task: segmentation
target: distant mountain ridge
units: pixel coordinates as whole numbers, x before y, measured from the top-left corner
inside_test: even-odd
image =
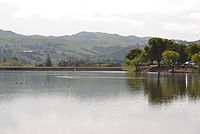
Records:
[[[16,32],[0,30],[0,63],[5,55],[9,61],[13,57],[17,57],[22,63],[27,64],[33,64],[37,62],[44,62],[47,52],[55,63],[59,60],[63,60],[72,57],[91,59],[97,63],[100,59],[108,60],[112,62],[118,62],[122,63],[124,59],[124,55],[130,50],[136,47],[140,47],[141,48],[148,44],[148,40],[152,37],[139,37],[131,35],[132,36],[123,36],[116,34],[112,34],[97,32],[81,32],[73,35],[55,36],[30,35],[23,35],[15,33]],[[183,41],[179,40],[175,40],[176,42],[180,42],[184,44],[189,44],[192,42]],[[195,42],[200,42],[199,40]]]

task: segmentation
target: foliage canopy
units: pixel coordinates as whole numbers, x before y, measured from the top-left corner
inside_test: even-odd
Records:
[[[195,54],[192,56],[192,61],[197,65],[200,67],[200,52]]]
[[[134,58],[142,53],[142,50],[139,48],[135,48],[133,49],[128,53],[125,55],[127,59],[128,58],[129,60],[133,60]]]
[[[167,64],[169,66],[174,66],[179,59],[180,58],[180,54],[174,51],[164,51],[162,54],[162,56],[164,60]]]
[[[160,66],[160,62],[162,59],[162,54],[169,46],[173,44],[173,41],[167,39],[157,38],[151,38],[148,43],[149,45],[149,51],[148,49],[149,53],[149,59],[152,61],[157,61],[158,65],[159,66]],[[147,49],[146,47],[145,51]]]

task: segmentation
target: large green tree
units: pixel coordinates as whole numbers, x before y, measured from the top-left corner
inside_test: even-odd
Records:
[[[151,38],[148,43],[149,45],[149,49],[148,47],[149,55],[148,53],[149,57],[149,60],[152,61],[157,61],[158,65],[159,66],[160,66],[160,62],[162,59],[162,54],[170,45],[174,43],[173,41],[167,39],[157,38]],[[147,49],[146,47],[145,49]]]
[[[135,70],[138,71],[140,70],[140,67],[142,64],[143,63],[146,61],[146,54],[144,51],[139,55],[138,55],[135,57],[133,57],[135,58],[129,61],[131,63],[129,64],[133,66],[137,69]]]
[[[164,51],[162,54],[162,56],[164,60],[167,64],[169,66],[174,66],[179,59],[180,58],[180,54],[174,51]]]
[[[195,54],[192,56],[192,61],[197,65],[200,67],[200,52]]]
[[[189,60],[191,60],[192,56],[193,55],[200,52],[200,44],[191,44],[187,47],[188,59]]]
[[[140,70],[140,66],[142,62],[142,55],[139,55],[134,58],[135,59],[130,60],[130,64],[134,66],[136,69],[136,71],[139,71]]]
[[[187,59],[188,55],[186,51],[187,47],[188,46],[176,43],[172,43],[174,44],[170,44],[167,49],[167,51],[174,51],[180,54],[180,58],[179,58],[178,62],[183,63],[187,61]]]
[[[135,48],[131,50],[130,49],[130,53],[129,51],[125,56],[127,59],[132,60],[137,56],[141,54],[142,52],[143,51],[139,48]]]

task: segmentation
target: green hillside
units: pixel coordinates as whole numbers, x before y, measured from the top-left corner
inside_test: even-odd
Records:
[[[30,36],[22,35],[9,31],[0,30],[0,62],[2,62],[4,56],[8,60],[12,59],[12,57],[17,57],[21,63],[26,64],[32,64],[39,63],[43,62],[48,52],[54,64],[60,60],[65,60],[69,58],[75,57],[80,59],[88,59],[92,62],[98,63],[98,61],[106,60],[112,62],[120,62],[122,63],[124,59],[124,55],[131,49],[137,47],[141,47],[141,48],[147,44],[150,37],[145,37],[143,38],[135,36],[123,36],[115,34],[102,33],[98,32],[95,33],[91,32],[82,32],[69,36],[68,35],[64,36],[50,36],[32,35]]]

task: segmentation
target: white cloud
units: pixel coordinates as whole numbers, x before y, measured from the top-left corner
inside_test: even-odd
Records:
[[[157,0],[117,0],[119,1],[113,0],[100,0],[102,1],[96,0],[0,0],[2,2],[13,5],[17,5],[20,9],[15,13],[15,17],[28,17],[37,14],[43,15],[42,16],[51,18],[67,16],[72,15],[87,15],[100,14],[104,15],[121,14],[145,13],[171,14],[173,13],[173,14],[177,12],[181,12],[185,10],[188,10],[188,7],[192,6],[192,7],[196,6],[196,0],[192,0],[188,1],[184,0],[161,0],[163,1]]]
[[[165,30],[166,30],[182,33],[189,33],[200,34],[200,26],[192,23],[183,24],[171,23],[163,23],[163,26]]]
[[[186,39],[193,40],[199,38],[200,14],[200,0],[127,0],[58,0],[0,0],[0,15],[1,21],[0,25],[2,29],[7,29],[26,34],[34,34],[34,33],[51,35],[72,34],[83,30],[90,31],[99,31],[115,33],[127,35],[132,34],[143,36],[155,36]],[[172,34],[174,32],[177,34]]]

